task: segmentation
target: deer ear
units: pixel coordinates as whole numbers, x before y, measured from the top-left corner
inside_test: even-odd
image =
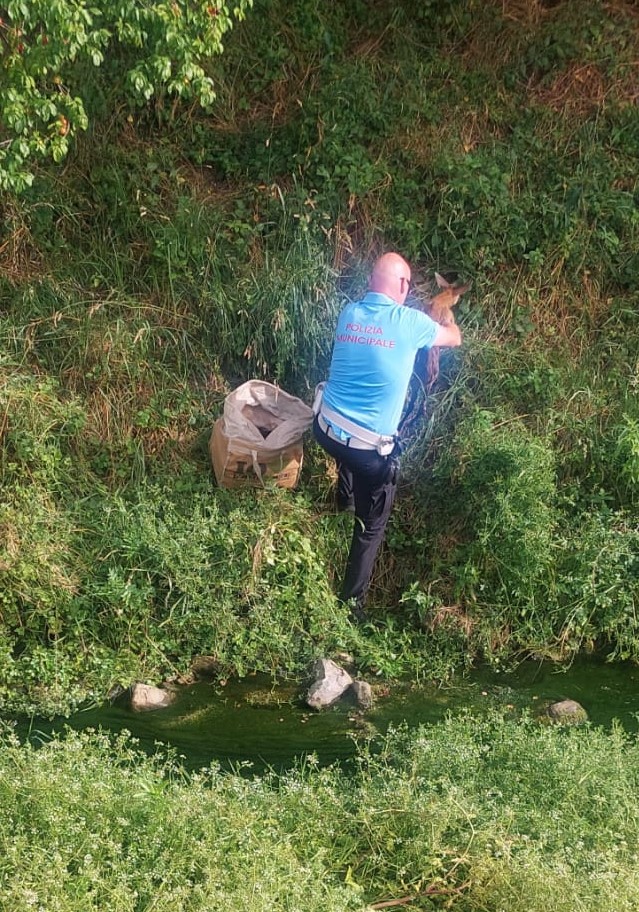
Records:
[[[454,286],[452,289],[452,293],[454,293],[454,298],[451,307],[456,305],[461,297],[470,287],[470,283],[462,286]]]
[[[441,288],[450,288],[451,286],[449,282],[442,277],[439,273],[435,272],[434,274],[437,285]]]

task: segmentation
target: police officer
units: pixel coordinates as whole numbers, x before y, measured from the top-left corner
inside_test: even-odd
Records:
[[[398,480],[399,458],[396,437],[417,350],[434,346],[457,347],[463,341],[457,325],[441,326],[421,311],[404,306],[410,288],[411,272],[409,265],[399,254],[390,252],[380,257],[374,265],[366,294],[360,301],[348,303],[339,316],[329,374],[314,421],[314,434],[321,446],[336,459],[338,470],[338,506],[342,509],[353,509],[355,514],[353,534],[340,599],[345,602],[353,600],[352,614],[357,621],[366,619],[364,607],[376,556],[382,541],[394,499]]]

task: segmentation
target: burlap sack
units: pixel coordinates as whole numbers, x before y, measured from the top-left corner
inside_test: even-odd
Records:
[[[305,403],[266,381],[250,380],[229,394],[225,400],[223,417],[216,422],[210,440],[210,452],[217,483],[223,487],[263,486],[269,478],[278,486],[292,488],[297,484],[301,470],[303,458],[302,435],[312,424],[313,412]]]

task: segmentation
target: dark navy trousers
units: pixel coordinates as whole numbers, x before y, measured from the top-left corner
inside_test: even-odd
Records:
[[[338,471],[338,484],[337,499],[339,508],[345,509],[352,504],[355,510],[354,528],[340,599],[345,602],[353,598],[360,609],[365,603],[377,554],[382,543],[395,497],[399,472],[399,460],[397,455],[381,456],[374,450],[365,450],[352,448],[329,437],[314,420],[313,429],[316,440],[336,460]]]

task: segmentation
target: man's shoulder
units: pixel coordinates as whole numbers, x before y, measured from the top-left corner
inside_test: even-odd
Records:
[[[430,316],[419,309],[400,304],[385,295],[368,292],[364,297],[354,300],[349,300],[344,304],[340,313],[340,323],[353,319],[357,320],[378,321],[383,325],[387,323],[403,327],[403,331],[410,333],[430,333],[434,335],[437,325]]]
[[[432,344],[438,329],[438,324],[428,315],[422,311],[416,308],[404,306],[402,309],[404,312],[400,318],[406,332],[411,336],[412,341],[416,344],[417,348],[430,347]]]

